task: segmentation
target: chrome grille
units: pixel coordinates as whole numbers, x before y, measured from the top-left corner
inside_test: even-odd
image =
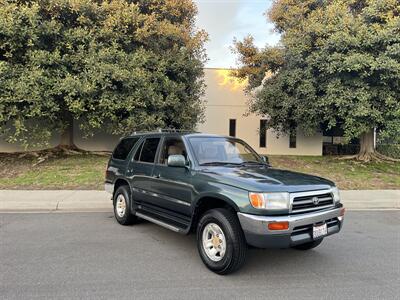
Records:
[[[301,213],[321,210],[323,209],[330,208],[334,206],[334,201],[333,196],[329,190],[327,191],[317,191],[311,192],[297,193],[291,194],[291,213]]]

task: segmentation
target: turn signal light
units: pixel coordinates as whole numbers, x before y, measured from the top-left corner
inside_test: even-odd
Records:
[[[264,199],[264,195],[260,193],[249,193],[249,198],[251,203],[254,208],[264,208],[265,206]]]
[[[268,229],[271,230],[288,230],[289,228],[289,222],[285,222],[287,221],[283,222],[272,222],[268,224]]]
[[[340,216],[344,216],[345,212],[345,208],[342,208],[340,212]]]

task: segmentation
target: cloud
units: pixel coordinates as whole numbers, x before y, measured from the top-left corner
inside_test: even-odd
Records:
[[[241,39],[249,34],[254,35],[256,46],[263,47],[268,43],[272,45],[277,43],[280,36],[272,31],[273,25],[267,22],[264,13],[271,4],[271,1],[259,1],[253,0],[249,1],[243,0],[219,0],[215,1],[205,0],[198,0],[196,1],[199,11],[197,22],[198,27],[206,30],[209,34],[210,41],[207,43],[206,47],[209,60],[206,65],[207,67],[228,68],[235,66],[235,56],[231,53],[230,46],[232,46],[234,37]]]

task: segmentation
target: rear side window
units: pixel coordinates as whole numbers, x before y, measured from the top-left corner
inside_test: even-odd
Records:
[[[134,157],[135,162],[136,161],[139,161],[140,156],[141,152],[141,151],[143,147],[144,142],[143,141],[137,149]]]
[[[131,150],[135,144],[138,140],[138,138],[126,138],[120,141],[120,142],[115,149],[112,156],[116,159],[125,160],[129,154]]]
[[[144,162],[153,163],[155,160],[155,158],[160,138],[150,138],[146,139],[142,147],[140,155],[139,161]]]

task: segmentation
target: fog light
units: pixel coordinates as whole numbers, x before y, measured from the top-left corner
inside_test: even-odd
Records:
[[[288,230],[289,228],[289,222],[272,222],[268,224],[268,229],[271,230]]]

